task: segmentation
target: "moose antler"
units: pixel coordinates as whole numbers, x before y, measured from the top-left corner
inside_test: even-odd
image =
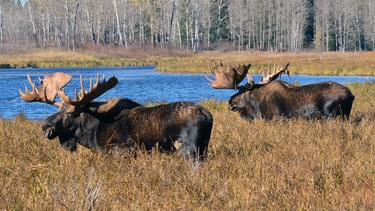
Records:
[[[214,68],[209,68],[212,73],[214,80],[211,79],[206,76],[206,79],[210,81],[211,82],[210,86],[213,88],[218,89],[235,89],[239,88],[238,85],[245,77],[246,76],[251,65],[251,64],[239,66],[236,68],[232,68],[234,67],[226,68],[220,61],[220,64],[215,66]]]
[[[257,84],[266,84],[276,79],[283,73],[287,73],[288,77],[289,76],[289,72],[287,68],[288,68],[289,64],[288,62],[283,68],[280,68],[277,72],[274,64],[274,70],[272,74],[270,74],[270,64],[269,62],[267,74],[266,76],[263,70],[263,65],[262,68],[262,81],[259,83]]]
[[[262,82],[256,83],[248,72],[249,68],[250,68],[251,64],[245,65],[240,66],[236,68],[230,67],[229,69],[225,68],[223,64],[221,63],[214,68],[210,68],[210,69],[215,79],[214,81],[206,76],[207,79],[211,82],[210,86],[217,89],[244,89],[246,90],[251,89],[258,85],[263,85],[268,83],[278,78],[282,73],[287,73],[289,77],[288,65],[289,67],[289,62],[282,68],[277,71],[275,66],[272,74],[270,74],[270,63],[268,67],[268,72],[266,76],[263,70],[262,73]],[[243,80],[245,76],[247,76],[248,82],[243,86],[237,86]]]
[[[30,75],[28,74],[27,73],[27,78],[32,87],[32,91],[30,92],[26,86],[26,91],[25,93],[20,90],[19,91],[22,99],[27,102],[42,102],[55,105],[57,106],[61,106],[61,102],[56,102],[55,100],[57,93],[57,89],[64,87],[65,85],[69,83],[72,78],[71,76],[65,73],[59,72],[54,73],[49,75],[45,75],[43,81],[42,79],[38,77],[39,80],[41,84],[41,86],[36,85],[31,79]]]
[[[110,77],[106,82],[105,76],[103,76],[102,82],[99,82],[99,74],[97,74],[97,77],[96,82],[94,86],[92,84],[92,78],[90,78],[90,88],[88,92],[85,92],[82,78],[82,74],[80,77],[81,90],[77,93],[78,92],[75,92],[75,96],[76,96],[75,100],[71,100],[65,93],[64,91],[59,90],[58,92],[60,99],[66,103],[70,104],[74,106],[79,106],[84,105],[90,102],[96,98],[100,96],[110,89],[114,87],[118,83],[118,79],[114,76]]]

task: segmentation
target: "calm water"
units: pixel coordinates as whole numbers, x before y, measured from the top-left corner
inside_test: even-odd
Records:
[[[143,104],[150,102],[164,101],[168,102],[183,101],[189,101],[198,102],[207,99],[215,99],[221,101],[227,101],[237,91],[231,90],[215,90],[208,86],[208,81],[205,79],[204,74],[172,74],[155,72],[153,67],[110,67],[106,68],[71,68],[73,69],[61,68],[20,69],[0,70],[0,117],[7,118],[11,118],[23,112],[27,118],[38,119],[46,117],[56,112],[58,107],[42,103],[27,103],[20,99],[18,88],[24,91],[26,86],[31,89],[26,77],[26,73],[29,73],[34,82],[39,82],[37,76],[43,77],[44,75],[59,71],[65,72],[72,75],[73,79],[65,88],[66,92],[69,96],[73,96],[74,89],[80,90],[79,79],[79,75],[82,75],[85,82],[85,87],[88,87],[90,77],[96,78],[97,73],[103,74],[108,78],[114,74],[119,80],[119,84],[97,99],[103,100],[115,97],[119,97],[128,98]],[[319,76],[291,75],[291,80],[286,76],[282,76],[282,80],[292,83],[298,81],[301,85],[325,81],[335,81],[343,84],[355,82],[374,81],[375,77],[347,76]],[[260,81],[260,75],[253,75],[254,81]]]

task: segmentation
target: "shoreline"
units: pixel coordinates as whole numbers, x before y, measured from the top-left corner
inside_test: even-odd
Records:
[[[35,49],[34,51],[15,54],[0,54],[0,70],[10,68],[64,68],[87,67],[154,66],[158,72],[184,73],[210,73],[209,66],[213,66],[215,61],[223,62],[227,66],[237,66],[240,64],[252,64],[250,71],[251,74],[259,73],[263,66],[267,69],[268,64],[271,63],[271,70],[274,65],[281,66],[290,61],[289,71],[293,74],[320,75],[329,75],[352,76],[356,75],[363,76],[375,76],[375,52],[301,52],[297,53],[287,52],[278,53],[274,52],[225,52],[211,51],[195,53],[183,52],[173,53],[175,52],[139,51],[133,53],[124,49],[116,49],[116,52],[78,50],[76,51],[65,51],[57,49]]]

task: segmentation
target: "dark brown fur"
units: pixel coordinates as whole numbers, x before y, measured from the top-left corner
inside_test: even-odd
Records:
[[[177,149],[185,156],[204,158],[207,152],[213,121],[212,116],[209,111],[198,105],[190,102],[179,102],[151,107],[145,107],[130,100],[126,99],[114,99],[104,102],[93,102],[84,107],[76,107],[66,104],[62,106],[59,112],[47,118],[43,124],[43,130],[48,138],[52,139],[58,136],[60,140],[61,145],[71,151],[75,151],[77,143],[91,149],[98,149],[106,152],[115,148],[125,148],[144,147],[147,151],[156,146],[163,151],[171,152]]]
[[[342,116],[344,118],[349,118],[353,101],[355,98],[349,89],[335,82],[327,82],[302,86],[294,86],[282,81],[274,81],[264,85],[258,85],[249,89],[243,89],[233,96],[231,98],[229,102],[232,110],[239,111],[243,117],[250,120],[256,118],[273,119],[279,117],[288,117],[301,116],[307,118],[329,118],[338,116]]]

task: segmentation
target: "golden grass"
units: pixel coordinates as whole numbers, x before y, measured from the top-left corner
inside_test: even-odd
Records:
[[[208,65],[212,64],[212,61],[222,61],[227,65],[237,66],[241,64],[251,63],[253,66],[250,70],[251,73],[259,73],[262,65],[268,65],[269,62],[275,63],[280,66],[290,62],[290,70],[291,74],[330,75],[364,75],[375,76],[375,52],[347,52],[343,53],[337,52],[320,53],[312,52],[290,53],[254,52],[221,52],[215,51],[195,53],[191,53],[184,51],[170,51],[166,49],[148,50],[116,48],[101,48],[99,49],[91,49],[72,51],[65,51],[57,49],[34,49],[26,52],[15,54],[0,54],[0,64],[9,64],[13,67],[26,67],[30,64],[34,64],[38,67],[89,67],[112,66],[132,66],[157,65],[157,71],[170,72],[199,73],[209,73]]]
[[[252,122],[246,122],[236,113],[228,111],[226,102],[219,102],[208,100],[200,103],[211,111],[214,117],[214,123],[207,161],[202,166],[175,155],[168,155],[155,152],[150,154],[137,150],[137,157],[118,154],[106,155],[79,147],[77,153],[71,153],[61,148],[57,140],[49,141],[42,136],[40,123],[27,120],[22,116],[10,120],[0,119],[0,208],[6,210],[83,210],[87,209],[104,210],[254,210],[262,209],[285,210],[371,210],[375,209],[375,88],[375,83],[348,85],[356,97],[350,121],[333,120],[327,122],[298,119],[275,121],[256,120]],[[364,116],[363,122],[355,123],[356,116]]]
[[[171,72],[175,71],[186,72],[209,72],[208,65],[213,65],[212,61],[223,61],[224,64],[230,66],[237,66],[240,64],[252,64],[250,71],[252,73],[260,73],[261,67],[263,66],[267,67],[270,61],[272,66],[276,63],[276,66],[282,66],[289,62],[290,62],[289,71],[293,74],[326,75],[364,75],[375,76],[375,54],[372,52],[348,52],[344,53],[332,52],[320,54],[312,52],[294,53],[251,52],[229,52],[225,53],[215,52],[206,52],[204,53],[195,54],[189,57],[175,58],[163,58],[158,61],[157,70]]]
[[[6,54],[0,55],[0,64],[9,64],[13,67],[23,68],[24,67],[28,67],[28,64],[34,64],[38,67],[48,68],[53,67],[63,67],[67,68],[80,67],[91,67],[114,66],[133,66],[156,65],[155,59],[150,60],[150,59],[145,57],[141,58],[134,56],[123,58],[118,56],[114,53],[85,51],[83,50],[72,51],[56,49],[34,49],[27,52],[16,54]]]

